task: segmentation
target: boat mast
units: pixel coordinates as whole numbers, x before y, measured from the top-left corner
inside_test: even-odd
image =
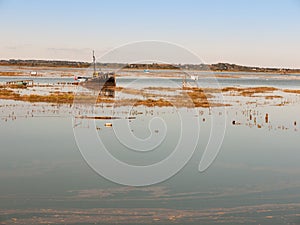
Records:
[[[95,58],[94,49],[93,51],[93,68],[94,72],[93,73],[93,77],[97,76],[96,75],[96,65]]]

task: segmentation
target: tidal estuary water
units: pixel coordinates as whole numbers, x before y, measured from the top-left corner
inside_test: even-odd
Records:
[[[223,100],[227,105],[223,107],[208,108],[198,107],[155,106],[137,105],[133,102],[130,106],[119,106],[108,104],[97,104],[93,105],[36,103],[8,100],[1,100],[0,109],[1,116],[0,125],[1,146],[0,151],[0,224],[159,224],[165,225],[174,224],[264,224],[269,225],[300,224],[300,153],[299,149],[300,127],[300,98],[298,94],[282,92],[278,90],[268,97],[264,94],[245,96],[228,93],[223,93]],[[98,150],[107,149],[112,156],[127,164],[138,166],[152,165],[168,157],[181,141],[184,131],[185,145],[179,149],[179,161],[191,153],[191,157],[183,168],[168,179],[162,182],[142,187],[124,185],[113,182],[99,175],[93,166],[97,163]],[[276,75],[271,76],[265,75],[266,79],[256,78],[242,74],[243,78],[218,78],[218,84],[222,87],[251,87],[270,86],[282,89],[300,89],[300,81],[296,75],[287,79]],[[118,86],[140,89],[150,87],[174,88],[181,85],[181,79],[140,78],[133,85],[134,77],[117,78]],[[205,172],[199,172],[199,164],[209,141],[213,129],[218,131],[224,129],[224,138],[216,158]],[[146,97],[120,91],[115,93],[114,98],[133,98],[142,99]],[[216,82],[210,84],[210,77],[197,80],[200,86],[215,87]],[[38,78],[47,83],[58,83],[60,78]],[[91,139],[91,132],[99,138],[101,145]],[[111,163],[110,171],[119,171]],[[165,91],[155,89],[151,94]],[[122,172],[119,179],[129,175]],[[88,157],[95,154],[93,163]],[[72,78],[63,78],[66,83]],[[0,82],[4,82],[6,78],[1,78]]]

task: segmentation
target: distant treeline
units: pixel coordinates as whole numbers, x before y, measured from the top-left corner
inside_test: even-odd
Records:
[[[165,69],[176,70],[180,69],[187,70],[213,71],[243,72],[255,72],[278,73],[300,73],[300,69],[276,68],[268,68],[245,66],[239,65],[226,63],[208,64],[160,64],[156,63],[148,64],[135,64],[113,63],[97,63],[97,67],[104,68],[114,68],[137,69],[147,69],[151,70],[156,69]],[[43,66],[48,67],[59,67],[82,68],[86,68],[91,66],[91,63],[87,62],[64,61],[52,60],[19,60],[12,59],[8,60],[0,60],[0,66],[22,66],[39,67]]]
[[[255,67],[238,65],[234,64],[224,63],[219,63],[217,64],[213,64],[209,65],[210,70],[215,71],[231,71],[236,72],[234,71],[245,72],[258,72],[277,73],[300,73],[300,69],[279,68],[271,68]]]
[[[0,65],[5,66],[22,66],[39,67],[43,66],[48,67],[71,67],[82,68],[89,67],[90,65],[90,63],[84,62],[66,61],[52,60],[23,60],[17,59],[19,60],[11,59],[9,60],[0,60]]]

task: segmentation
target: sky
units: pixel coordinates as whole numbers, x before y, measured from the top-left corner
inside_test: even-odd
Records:
[[[124,1],[108,0],[104,1],[88,0],[0,0],[0,59],[48,59],[86,61],[91,61],[91,50],[95,49],[97,56],[101,57],[107,54],[112,50],[131,43],[153,40],[174,44],[190,51],[205,63],[225,62],[253,66],[300,68],[300,0],[209,0],[203,1],[179,0],[128,0]],[[188,63],[178,57],[177,63]]]

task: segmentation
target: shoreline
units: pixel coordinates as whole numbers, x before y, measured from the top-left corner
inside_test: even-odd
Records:
[[[136,64],[114,63],[97,63],[97,67],[104,69],[121,69],[125,71],[144,71],[145,69],[150,70],[160,70],[165,71],[169,70],[174,71],[181,71],[218,72],[226,72],[239,73],[237,72],[255,73],[288,74],[300,74],[300,69],[296,68],[284,68],[266,67],[248,66],[233,64],[226,63],[208,64]],[[65,61],[39,60],[0,60],[0,71],[2,67],[10,67],[20,69],[32,69],[30,70],[49,69],[53,70],[56,69],[86,69],[90,68],[93,64],[86,62]]]

